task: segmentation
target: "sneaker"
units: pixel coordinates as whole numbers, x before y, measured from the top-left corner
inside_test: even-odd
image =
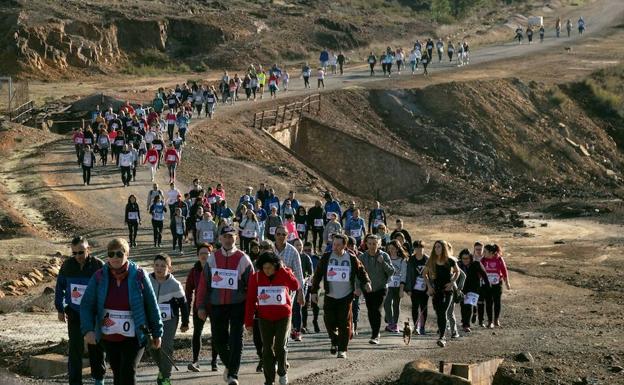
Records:
[[[301,332],[303,334],[308,334],[308,332],[307,327],[302,327]]]
[[[421,333],[420,334],[420,329],[419,329],[416,327],[414,327],[414,329],[412,333],[412,335],[420,335]]]
[[[293,340],[296,338],[296,332],[297,334],[296,330],[292,330],[290,334],[290,339]]]
[[[377,336],[376,338],[372,338],[369,340],[369,344],[374,345],[378,345],[380,342],[379,338]]]
[[[320,333],[320,329],[318,323],[318,321],[314,320],[316,321],[313,321],[314,332],[316,333]]]
[[[452,339],[456,339],[460,338],[460,336],[458,332],[456,331],[454,331],[451,337]]]
[[[467,326],[464,326],[463,329],[464,332],[469,333],[471,332],[471,328]]]
[[[400,332],[399,328],[397,324],[393,324],[392,327],[392,332],[396,334],[399,334]]]
[[[486,326],[484,322],[480,322],[479,325],[481,328],[485,328]]]
[[[199,363],[195,362],[188,364],[187,369],[192,372],[200,372],[200,367]]]
[[[446,346],[446,342],[444,338],[439,338],[437,342],[437,345],[441,347],[445,347]]]
[[[170,378],[164,378],[161,380],[161,384],[164,385],[171,385],[171,381]]]
[[[279,376],[279,384],[282,385],[287,385],[288,383],[288,377],[286,373],[285,375],[281,376]]]
[[[346,352],[344,351],[339,351],[338,353],[337,351],[337,356],[335,357],[340,358],[346,358],[347,356]]]
[[[489,322],[487,328],[492,329],[494,328],[494,324],[491,322]]]
[[[330,353],[333,355],[337,354],[337,346],[332,345],[330,349]]]
[[[262,373],[263,371],[263,365],[262,361],[260,361],[257,366],[256,368],[256,372],[258,373]]]
[[[297,331],[296,333],[295,331],[295,335],[293,339],[294,341],[301,342],[302,340],[302,336],[301,332]]]
[[[426,334],[425,329],[423,326],[421,329],[420,327],[419,333],[420,335],[424,335]]]
[[[388,324],[385,328],[384,330],[388,332],[392,332],[393,331],[390,324]]]
[[[495,320],[494,323],[495,326],[497,327],[501,327],[499,320]]]
[[[228,377],[227,384],[230,385],[239,385],[239,383],[238,379],[236,379],[232,377]]]
[[[211,371],[213,372],[217,372],[218,370],[218,365],[216,360],[211,362]]]

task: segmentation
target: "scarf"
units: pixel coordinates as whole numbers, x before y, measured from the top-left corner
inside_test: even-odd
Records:
[[[117,284],[120,285],[122,281],[128,277],[129,271],[129,264],[127,261],[121,268],[118,269],[114,269],[109,263],[109,270],[111,274],[116,280]]]

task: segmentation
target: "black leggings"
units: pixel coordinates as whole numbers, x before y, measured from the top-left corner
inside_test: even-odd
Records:
[[[107,164],[107,157],[109,150],[108,148],[100,148],[99,152],[101,161],[102,164],[105,165]]]
[[[137,368],[145,349],[139,345],[137,338],[127,338],[120,342],[116,342],[104,341],[104,345],[106,352],[107,359],[113,372],[113,385],[136,385],[136,372]]]
[[[304,82],[304,88],[310,88],[309,78],[308,76],[304,76],[303,78]]]
[[[371,76],[374,75],[375,71],[374,72],[375,63],[369,63],[370,69],[370,74]]]
[[[162,241],[163,221],[152,220],[153,234],[154,244],[156,245],[160,245]]]
[[[201,337],[205,323],[205,321],[201,319],[195,314],[193,314],[193,326],[192,349],[193,358],[192,362],[198,362],[199,356],[200,351],[202,346],[202,341]],[[214,339],[211,338],[211,342],[212,364],[216,363],[217,357],[217,352],[214,346]]]
[[[167,129],[167,130],[169,141],[172,141],[173,139],[175,125],[173,124],[168,124]]]
[[[90,184],[91,175],[91,171],[92,167],[82,165],[83,175],[83,183]]]
[[[485,308],[488,319],[488,322],[492,322],[498,320],[500,315],[501,309],[502,286],[500,283],[496,285],[492,285],[489,289],[485,288],[484,290],[485,294]]]
[[[175,250],[177,245],[179,249],[179,251],[182,251],[182,246],[184,235],[185,234],[178,234],[175,232],[173,232],[173,250]]]
[[[369,293],[364,293],[365,300],[368,312],[369,321],[372,331],[372,338],[378,338],[381,325],[381,310],[383,306],[385,297],[387,293],[387,289],[384,289]]]
[[[136,241],[136,239],[138,231],[138,221],[136,220],[128,220],[127,223],[128,228],[129,232],[129,240],[131,245],[133,245]]]
[[[462,300],[461,307],[461,313],[462,327],[467,328],[465,327],[470,327],[471,318],[473,311],[474,307],[472,305],[468,304],[464,304]]]
[[[413,321],[417,331],[420,325],[420,330],[424,330],[427,318],[428,312],[428,305],[429,297],[425,291],[411,290],[412,315]]]
[[[452,291],[436,291],[432,299],[432,303],[437,316],[438,332],[440,338],[444,338],[446,332],[447,320],[447,316],[448,310],[451,305],[452,299]]]
[[[318,322],[318,320],[320,309],[317,303],[315,303],[310,300],[311,298],[311,294],[309,290],[306,296],[306,303],[302,308],[302,326],[305,328],[309,327],[308,326],[308,309],[310,305],[312,309],[313,319],[314,322]]]
[[[314,228],[312,229],[313,241],[313,247],[315,247],[318,243],[318,248],[319,252],[323,252],[323,229]],[[317,240],[318,238],[318,242],[317,244]]]
[[[127,167],[123,166],[121,168],[121,174],[122,182],[124,185],[128,185],[132,178],[132,171],[131,167]]]

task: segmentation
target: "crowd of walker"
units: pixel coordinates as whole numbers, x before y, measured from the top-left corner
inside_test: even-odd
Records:
[[[135,181],[140,165],[148,165],[152,182],[163,163],[167,167],[170,186],[164,193],[155,182],[144,207],[151,217],[154,253],[152,274],[131,261],[130,251],[137,246],[137,234],[142,223],[140,203],[135,195],[129,195],[124,214],[129,239],[114,238],[108,243],[104,261],[92,255],[87,239],[78,235],[71,242],[72,255],[63,263],[56,285],[55,304],[59,320],[67,323],[69,338],[69,385],[82,385],[82,359],[86,342],[94,384],[103,385],[107,361],[113,374],[113,385],[135,385],[137,368],[146,348],[158,368],[157,385],[170,385],[176,331],[186,332],[192,319],[192,359],[186,369],[201,372],[199,361],[204,324],[209,318],[211,330],[211,371],[219,371],[219,359],[223,366],[223,381],[230,385],[238,384],[245,328],[251,333],[258,358],[256,372],[264,374],[264,384],[288,384],[287,344],[301,341],[305,334],[320,333],[320,302],[331,355],[345,359],[350,340],[359,334],[360,303],[365,302],[370,327],[369,344],[379,345],[383,319],[388,335],[400,333],[400,302],[409,295],[414,335],[426,336],[429,298],[435,311],[437,346],[446,347],[448,334],[453,339],[470,335],[474,325],[484,328],[500,327],[502,288],[511,289],[501,246],[478,242],[456,254],[448,241],[436,240],[427,256],[425,240],[414,240],[398,218],[395,228],[390,232],[385,211],[378,201],[366,220],[354,201],[345,210],[329,191],[306,210],[292,191],[281,201],[273,189],[262,183],[255,194],[250,186],[231,209],[228,205],[222,183],[204,189],[197,178],[188,192],[179,191],[175,177],[193,115],[213,118],[217,105],[264,97],[265,85],[274,98],[281,86],[288,91],[289,73],[275,65],[268,70],[251,65],[243,77],[224,73],[218,85],[185,84],[168,90],[159,89],[150,107],[126,103],[117,111],[95,109],[88,128],[75,130],[72,137],[85,186],[91,184],[91,171],[99,159],[102,166],[108,166],[108,155],[120,170],[124,187]],[[372,51],[366,60],[373,77],[380,62],[383,75],[400,74],[407,65],[413,75],[421,64],[425,75],[436,54],[439,62],[456,60],[459,66],[470,63],[468,41],[457,43],[430,40],[416,42],[409,52],[388,47],[378,58]],[[173,255],[183,253],[183,243],[195,246],[197,260],[182,285],[172,274],[172,257],[161,251],[166,212],[169,216]],[[343,75],[348,58],[343,54],[322,50],[317,71],[317,88],[323,88],[326,75]],[[306,89],[311,87],[312,67],[306,62],[300,71]],[[582,16],[577,22],[579,35],[586,29]],[[524,39],[521,26],[515,33],[519,43]],[[459,327],[455,314],[456,303],[460,309],[461,319]],[[562,28],[559,18],[555,27],[557,39]],[[532,42],[533,28],[526,29],[527,39]],[[572,22],[567,20],[566,31],[571,34]],[[542,25],[539,31],[542,42],[546,31]]]
[[[539,25],[538,29],[536,25],[529,24],[525,30],[519,24],[515,32],[515,36],[514,40],[517,40],[518,44],[522,44],[525,34],[529,45],[533,42],[533,38],[536,28],[539,35],[540,42],[543,43],[546,36],[546,30],[543,24]],[[586,28],[586,23],[582,15],[577,21],[577,26],[578,34],[582,36]],[[556,38],[560,38],[562,30],[562,21],[560,17],[558,17],[555,22],[554,30]],[[571,19],[567,19],[565,23],[565,28],[567,33],[567,37],[570,38],[572,34],[573,27],[573,23]]]

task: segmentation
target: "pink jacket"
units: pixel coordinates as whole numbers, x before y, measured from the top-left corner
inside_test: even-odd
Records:
[[[499,256],[489,258],[485,258],[485,257],[481,259],[481,263],[484,267],[488,276],[494,275],[498,274],[499,282],[501,278],[506,280],[508,276],[508,271],[504,259]],[[490,284],[498,284],[493,282],[490,278]]]

